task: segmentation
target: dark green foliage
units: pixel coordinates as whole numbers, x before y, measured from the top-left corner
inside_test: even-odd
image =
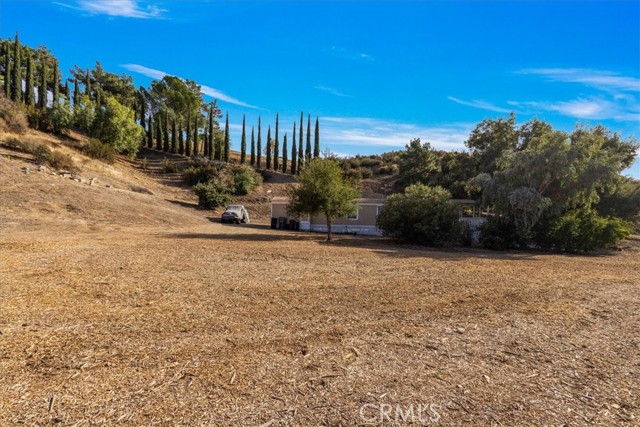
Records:
[[[300,172],[303,167],[305,163],[305,156],[303,146],[303,112],[301,112],[300,119],[299,135],[298,148],[298,153],[297,172],[300,173]]]
[[[171,142],[170,151],[170,152],[175,154],[176,152],[177,154],[178,144],[178,138],[177,125],[175,116],[172,116]]]
[[[157,114],[156,117],[155,121],[156,125],[156,130],[155,134],[156,138],[156,150],[162,150],[163,144],[163,139],[162,118],[160,114]]]
[[[211,164],[206,164],[202,165],[197,165],[189,167],[183,171],[183,180],[186,184],[190,185],[194,185],[200,183],[205,183],[209,181],[218,176],[221,169],[221,167],[217,165]]]
[[[74,79],[74,88],[73,99],[74,111],[76,107],[77,106],[78,106],[80,102],[80,97],[79,84],[77,79]]]
[[[178,129],[178,152],[181,156],[185,154],[185,147],[184,132],[182,126],[182,119],[179,120]]]
[[[215,154],[215,130],[214,132],[215,103],[211,103],[210,106],[208,118],[208,131],[209,139],[208,141],[209,145],[208,154],[209,158],[214,158]],[[217,123],[216,126],[217,129]]]
[[[622,239],[628,237],[631,231],[630,224],[618,218],[600,216],[594,209],[567,211],[562,215],[547,215],[537,225],[534,238],[535,244],[541,249],[554,249],[561,252],[590,252],[595,250],[614,247]]]
[[[251,167],[243,165],[233,167],[232,171],[233,177],[233,195],[246,195],[252,192],[257,187],[262,184],[262,177]]]
[[[242,130],[241,139],[241,143],[240,164],[244,164],[246,160],[246,130],[245,119],[245,115],[243,115]]]
[[[261,132],[261,120],[259,116],[258,123],[258,133],[257,137],[256,158],[256,162],[257,168],[261,168],[262,166],[262,153]]]
[[[629,178],[621,178],[620,181],[612,192],[601,195],[598,203],[595,207],[600,215],[617,217],[627,221],[632,221],[640,226],[640,181]]]
[[[186,133],[185,150],[185,156],[190,157],[192,152],[191,149],[191,121],[190,116],[188,116],[187,121]]]
[[[457,206],[452,202],[450,193],[441,187],[431,187],[421,184],[413,184],[405,189],[404,193],[394,194],[388,197],[377,219],[377,224],[385,235],[404,242],[438,246],[457,241],[459,237],[460,227]]]
[[[53,107],[59,104],[60,93],[59,88],[60,90],[60,78],[59,69],[57,61],[54,61],[53,74],[52,91],[53,101]]]
[[[254,133],[254,129],[252,125],[251,136],[251,146],[250,161],[250,165],[253,166],[255,165],[256,157],[256,151]]]
[[[200,113],[198,112],[195,116],[194,122],[193,137],[193,142],[192,155],[196,158],[199,154],[199,142],[198,138],[199,128],[199,119]]]
[[[69,81],[68,79],[65,79],[64,92],[63,94],[66,100],[70,102],[71,102],[70,94]]]
[[[224,160],[225,162],[229,162],[230,158],[230,137],[229,118],[228,113],[227,111],[225,124],[224,139]]]
[[[5,48],[4,65],[4,91],[5,95],[9,100],[11,97],[11,63],[9,49],[8,47]]]
[[[13,59],[11,77],[11,82],[12,82],[10,98],[15,102],[21,102],[23,98],[22,95],[22,91],[21,54],[20,56],[21,50],[18,36],[17,32],[14,42]]]
[[[485,248],[495,250],[506,250],[512,248],[526,248],[526,240],[519,235],[518,230],[514,221],[508,218],[493,216],[488,218],[488,221],[483,224],[480,231],[480,242]]]
[[[103,144],[99,139],[91,138],[82,148],[82,152],[86,155],[95,159],[97,159],[106,163],[111,164],[115,161],[116,151],[112,146],[107,144]]]
[[[179,171],[178,166],[175,161],[170,160],[165,157],[161,163],[161,172],[166,174],[169,173],[175,173]]]
[[[40,81],[38,93],[38,107],[41,109],[46,109],[47,105],[47,78],[48,80],[47,71],[46,56],[41,52],[40,61]]]
[[[199,183],[193,186],[194,191],[198,197],[198,202],[199,206],[208,209],[212,209],[229,204],[234,200],[227,184],[217,179],[214,179],[205,183]]]
[[[274,156],[273,160],[274,170],[277,171],[279,170],[279,154],[280,156],[279,149],[279,117],[278,112],[276,116],[275,133],[275,140],[273,143],[273,148]]]
[[[288,162],[287,135],[285,132],[283,143],[283,147],[282,168],[282,172],[285,173],[287,172]]]
[[[305,155],[306,161],[308,161],[312,158],[311,137],[311,128],[310,119],[310,115],[309,113],[308,118],[306,134],[306,148]]]
[[[297,173],[297,155],[296,134],[296,124],[294,121],[293,132],[292,146],[291,157],[291,174],[294,175]]]
[[[33,62],[30,56],[27,59],[26,77],[26,81],[24,99],[25,104],[29,106],[35,106],[34,78],[33,71]]]
[[[519,134],[515,124],[516,119],[515,114],[511,113],[508,119],[501,118],[497,120],[487,119],[483,121],[475,127],[465,145],[471,149],[472,153],[477,160],[481,171],[492,172],[497,169],[499,159],[504,153],[517,148],[518,144]],[[536,126],[535,130],[531,137],[537,132],[538,126]]]
[[[89,99],[93,99],[92,96],[91,77],[91,75],[89,69],[87,69],[84,76],[85,80],[84,79],[85,87],[85,95],[89,97]]]
[[[154,124],[153,117],[149,116],[148,122],[147,139],[147,147],[152,149],[153,145],[153,136],[154,138],[153,131]]]
[[[315,126],[314,145],[314,150],[313,154],[314,158],[316,158],[320,156],[320,143],[319,122],[319,118],[316,118]]]
[[[422,144],[419,138],[413,140],[406,146],[405,151],[400,153],[399,176],[397,182],[398,186],[401,188],[417,183],[427,184],[434,173],[438,171],[437,155],[428,142]]]
[[[272,146],[271,133],[270,126],[269,124],[267,136],[266,157],[266,169],[271,169],[272,153]]]
[[[49,111],[49,118],[51,125],[53,133],[58,135],[62,135],[66,133],[72,124],[73,118],[69,105],[67,101],[63,104],[58,103],[53,105],[53,106]]]
[[[25,151],[33,155],[35,163],[40,164],[44,164],[50,162],[53,158],[53,153],[51,149],[45,144],[37,144],[29,148]]]

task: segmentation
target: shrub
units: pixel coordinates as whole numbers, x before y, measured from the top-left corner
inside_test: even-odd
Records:
[[[245,195],[250,193],[257,187],[262,184],[262,177],[251,167],[245,165],[241,166],[233,167],[233,194],[238,195]]]
[[[378,158],[367,157],[363,157],[359,159],[360,161],[360,165],[358,166],[365,168],[371,168],[375,167],[380,166],[383,164],[383,160],[382,160]]]
[[[193,186],[194,191],[198,197],[198,205],[204,208],[211,209],[226,205],[232,202],[233,198],[230,193],[230,188],[223,183],[216,179],[215,179],[205,183],[199,183]]]
[[[178,172],[178,167],[176,163],[176,162],[170,160],[165,157],[162,162],[161,165],[161,169],[162,173],[174,173]]]
[[[467,247],[472,246],[473,242],[473,231],[468,223],[464,222],[460,222],[460,242],[463,246]]]
[[[69,104],[65,102],[63,105],[59,103],[53,106],[49,113],[49,117],[51,125],[52,131],[56,134],[61,135],[67,132],[71,125],[73,117],[70,108]]]
[[[82,149],[83,153],[91,157],[105,162],[106,163],[112,164],[115,160],[116,151],[112,146],[105,144],[98,140],[91,138],[88,142]]]
[[[599,216],[594,210],[584,210],[567,212],[552,223],[549,232],[549,239],[552,246],[557,250],[563,252],[587,252],[599,249],[613,247],[622,239],[628,236],[631,231],[629,225],[623,221],[617,218]]]
[[[53,154],[51,150],[47,145],[43,144],[37,144],[30,149],[31,154],[33,154],[35,162],[38,164],[42,164],[53,161]]]
[[[35,129],[39,130],[43,132],[51,132],[53,129],[49,112],[47,109],[41,109],[34,106],[24,106],[25,109],[29,126]]]
[[[141,159],[140,164],[140,165],[143,170],[147,170],[149,165],[148,159],[145,157]]]
[[[458,240],[460,224],[458,218],[457,206],[452,202],[450,193],[441,187],[429,187],[422,184],[415,184],[406,188],[404,193],[395,194],[388,197],[377,220],[378,225],[385,235],[402,241],[421,244],[438,246]]]
[[[201,166],[191,166],[183,171],[183,180],[186,184],[193,185],[200,183],[205,183],[217,177],[219,170],[216,166],[212,165],[206,165]]]
[[[522,248],[526,247],[526,241],[518,235],[517,228],[514,221],[508,218],[495,216],[490,218],[481,226],[480,242],[485,248],[495,250],[505,250],[518,247]]]
[[[4,130],[4,128],[14,133],[23,134],[28,128],[29,124],[26,113],[21,110],[19,106],[0,94],[0,131]]]
[[[373,175],[373,170],[372,170],[368,168],[361,168],[361,173],[362,179],[367,179],[372,177]]]
[[[77,170],[77,168],[71,157],[58,151],[54,151],[50,160],[49,161],[49,165],[53,168],[57,170],[62,170],[71,172]]]

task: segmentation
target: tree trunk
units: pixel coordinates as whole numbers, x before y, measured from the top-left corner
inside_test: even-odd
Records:
[[[330,217],[328,216],[326,217],[327,225],[327,241],[332,241],[332,222]]]

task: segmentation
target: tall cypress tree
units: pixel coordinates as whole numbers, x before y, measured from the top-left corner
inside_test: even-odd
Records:
[[[299,137],[298,156],[297,172],[299,173],[302,168],[304,164],[303,135],[303,112],[301,112],[300,121]]]
[[[178,131],[178,136],[179,140],[178,145],[178,152],[180,155],[184,155],[185,151],[185,146],[183,130],[182,125],[182,118],[179,118]]]
[[[77,79],[78,78],[74,79],[74,89],[73,100],[74,110],[78,107],[81,101],[80,100],[79,84]]]
[[[185,155],[188,157],[192,156],[191,155],[191,117],[189,112],[187,119],[186,135],[185,146]]]
[[[11,90],[11,99],[15,102],[21,102],[23,98],[22,95],[22,84],[21,61],[20,52],[21,52],[19,40],[17,32],[14,42],[13,59],[13,66],[11,76],[12,85]]]
[[[156,146],[156,150],[161,151],[162,149],[162,138],[163,134],[162,129],[162,122],[161,113],[157,113],[155,118],[156,130],[155,128]]]
[[[215,142],[214,121],[214,104],[211,102],[209,112],[208,131],[209,157],[213,160],[215,150],[214,146]]]
[[[140,126],[144,129],[146,129],[146,118],[145,103],[143,98],[140,103]]]
[[[64,94],[66,100],[70,101],[70,92],[69,83],[68,79],[65,79]]]
[[[46,57],[44,53],[41,53],[40,58],[41,67],[40,74],[40,83],[38,91],[38,107],[44,110],[47,106],[47,72]]]
[[[270,124],[268,127],[267,141],[266,152],[266,169],[271,169],[271,161],[272,155],[271,157],[272,149],[272,144],[271,137]]]
[[[33,71],[32,67],[33,67],[32,59],[29,55],[27,59],[26,77],[26,81],[24,99],[25,104],[31,106],[35,105],[34,81],[33,76]]]
[[[245,115],[243,115],[242,129],[241,140],[241,147],[240,164],[244,164],[246,160],[246,138],[245,119]]]
[[[296,124],[294,120],[293,133],[292,143],[291,164],[291,174],[294,175],[296,174],[297,166],[297,155],[296,134]]]
[[[178,143],[177,138],[178,137],[177,132],[177,126],[176,119],[175,115],[172,115],[172,124],[171,141],[171,145],[170,149],[171,153],[177,153],[177,147]]]
[[[195,158],[199,155],[199,142],[198,138],[199,126],[199,117],[200,113],[196,111],[195,120],[194,118],[193,140],[193,144],[192,153]]]
[[[262,166],[262,153],[261,132],[261,119],[259,116],[258,125],[258,134],[257,139],[256,156],[257,168],[261,168]]]
[[[5,96],[10,99],[11,97],[11,74],[12,76],[11,68],[10,51],[8,41],[5,44],[5,53],[4,76],[4,88]]]
[[[282,166],[282,172],[285,173],[287,172],[288,152],[287,145],[287,134],[285,133],[283,141],[283,145]]]
[[[150,114],[148,122],[147,139],[147,147],[152,149],[153,145],[153,127],[154,125],[153,118]]]
[[[251,136],[251,144],[250,163],[252,167],[253,165],[254,167],[256,158],[255,157],[255,143],[254,132],[254,128],[252,125]]]
[[[229,116],[227,111],[226,116],[225,128],[224,147],[224,160],[225,162],[229,162],[230,158],[230,145]]]
[[[57,61],[54,61],[53,78],[53,86],[52,90],[53,94],[53,101],[52,105],[56,107],[59,103],[59,99],[60,95],[59,91],[60,85],[60,80],[59,69]]]
[[[278,172],[279,166],[279,135],[278,137],[279,131],[279,117],[278,112],[276,116],[275,134],[275,138],[273,150],[274,152],[274,157],[273,161],[274,165],[274,170]]]
[[[315,124],[314,146],[314,158],[318,158],[320,155],[320,144],[319,123],[319,119],[317,116]]]
[[[163,151],[165,152],[169,152],[170,150],[170,144],[169,125],[169,121],[168,112],[165,112],[164,116],[163,125]]]
[[[208,113],[205,117],[202,136],[203,134],[202,143],[203,153],[203,157],[209,157],[209,145],[208,126],[208,122],[209,120]]]
[[[85,95],[87,95],[91,100],[92,98],[91,77],[90,71],[89,69],[86,70],[85,79]]]
[[[312,156],[311,145],[311,138],[310,117],[310,113],[308,116],[307,128],[306,131],[306,149],[305,154],[306,162],[310,160]]]

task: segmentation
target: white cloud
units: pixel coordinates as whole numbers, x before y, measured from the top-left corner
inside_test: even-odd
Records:
[[[230,96],[217,89],[205,85],[201,85],[202,93],[218,100],[232,104],[254,109],[260,109],[260,108],[244,102]],[[123,64],[120,66],[132,72],[140,74],[156,79],[161,79],[165,76],[170,74],[163,71],[150,68],[137,64]]]
[[[357,61],[374,61],[374,57],[368,53],[355,51],[341,46],[332,46],[328,50],[332,56],[340,57],[340,58]]]
[[[512,110],[500,107],[490,103],[483,100],[475,100],[467,101],[463,100],[450,96],[448,98],[449,100],[459,104],[475,108],[497,112],[504,113],[510,113]]]
[[[531,101],[523,102],[511,101],[507,102],[511,105],[531,108],[531,114],[540,111],[549,111],[558,113],[562,115],[579,119],[600,120],[631,121],[640,121],[640,109],[638,105],[633,103],[627,104],[623,104],[600,97],[591,97],[587,98],[578,98],[573,100],[565,101],[546,102]]]
[[[313,88],[323,91],[327,92],[335,96],[340,97],[350,97],[352,96],[343,93],[333,88],[322,85],[318,85]]]
[[[91,15],[104,15],[116,17],[122,17],[142,19],[161,18],[165,10],[151,4],[144,6],[139,3],[147,3],[134,0],[78,0],[73,4],[57,2],[53,3],[67,8],[86,12]]]
[[[426,126],[365,117],[324,117],[320,119],[321,137],[321,144],[323,148],[328,147],[333,150],[333,146],[347,146],[369,148],[380,150],[403,149],[413,138],[420,138],[422,142],[430,142],[434,148],[445,150],[465,150],[464,143],[475,124],[470,123],[456,123],[439,126]]]
[[[615,72],[598,70],[575,68],[543,68],[539,69],[526,69],[518,71],[521,74],[527,74],[540,75],[545,77],[551,81],[575,83],[579,83],[603,90],[608,90],[632,92],[640,92],[640,79],[634,77],[622,76]]]

